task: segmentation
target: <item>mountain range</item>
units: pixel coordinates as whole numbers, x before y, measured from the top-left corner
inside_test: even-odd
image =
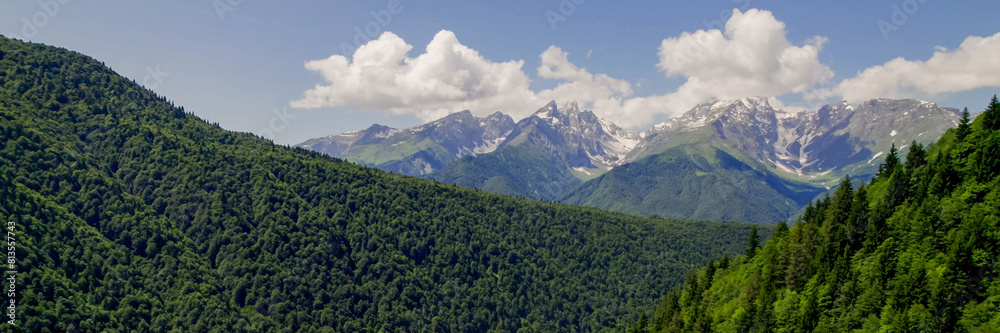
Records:
[[[192,114],[89,57],[63,49],[0,37],[0,220],[7,229],[9,261],[4,332],[587,332],[620,331],[654,305],[661,292],[682,282],[686,271],[719,256],[736,254],[755,226],[735,223],[692,222],[639,217],[596,209],[502,196],[360,166],[303,149],[277,145],[253,134],[227,131]],[[372,131],[343,146],[366,140],[379,141],[388,131]],[[439,147],[468,153],[478,146]],[[430,125],[420,135],[437,135]],[[760,228],[768,236],[773,228]]]
[[[548,104],[517,123],[500,112],[479,119],[466,110],[411,129],[394,129],[376,124],[365,130],[309,140],[297,146],[377,168],[501,194],[590,206],[636,214],[678,218],[776,223],[800,211],[811,200],[824,193],[846,174],[869,179],[892,144],[903,150],[913,141],[928,143],[959,123],[960,111],[917,100],[874,99],[855,105],[845,102],[827,105],[815,110],[791,112],[774,107],[763,97],[705,103],[641,133],[624,129],[573,102]],[[722,197],[728,204],[718,205]]]
[[[462,157],[492,152],[504,141],[514,128],[514,122],[509,116],[498,112],[483,118],[475,117],[468,110],[449,115],[443,118],[417,127],[406,129],[396,129],[376,124],[364,130],[328,136],[309,140],[299,145],[315,151],[393,172],[411,175],[424,176],[445,166]]]
[[[966,117],[934,143],[908,145],[906,154],[884,146],[929,140],[930,132],[951,126],[953,110],[918,101],[873,100],[857,105],[841,104],[797,115],[773,109],[762,99],[714,102],[642,134],[622,130],[571,103],[550,106],[500,132],[468,113],[434,128],[400,130],[378,127],[327,142],[331,149],[364,151],[406,131],[395,143],[432,147],[432,153],[456,156],[451,162],[414,164],[435,175],[517,159],[539,170],[603,172],[584,182],[563,197],[602,199],[587,205],[622,204],[616,210],[670,207],[680,214],[728,214],[748,221],[776,195],[788,199],[824,187],[834,174],[877,170],[868,182],[845,177],[830,196],[810,202],[795,222],[766,226],[639,217],[592,208],[503,196],[361,166],[296,147],[281,146],[250,133],[227,131],[200,118],[89,57],[63,49],[0,37],[0,218],[8,232],[8,330],[14,332],[438,332],[995,332],[1000,325],[1000,100],[995,96],[974,123]],[[494,171],[493,182],[520,186],[529,176],[500,163]],[[462,141],[448,129],[468,121],[470,141]]]

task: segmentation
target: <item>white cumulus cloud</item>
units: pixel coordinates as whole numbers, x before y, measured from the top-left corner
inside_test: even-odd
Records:
[[[387,111],[399,114],[414,114],[426,120],[439,118],[449,113],[466,109],[488,112],[499,110],[516,110],[535,105],[528,78],[522,70],[523,61],[493,62],[487,60],[476,51],[459,43],[453,32],[441,30],[428,45],[424,53],[412,58],[408,56],[413,47],[392,32],[385,32],[378,38],[358,48],[351,59],[336,54],[326,59],[309,61],[304,67],[321,74],[326,82],[306,91],[302,99],[291,103],[294,108],[313,108],[333,106],[349,106],[364,111]]]
[[[538,92],[537,100],[548,101],[552,100],[559,101],[577,100],[592,105],[595,113],[599,116],[613,120],[621,107],[622,101],[633,93],[631,84],[627,81],[613,78],[605,74],[591,74],[585,69],[579,68],[568,60],[568,53],[555,46],[551,46],[540,56],[541,64],[537,70],[537,74],[540,78],[561,80],[564,82],[553,88]]]
[[[868,68],[862,71],[855,77],[844,80],[831,89],[817,90],[812,97],[817,98],[825,98],[838,96],[853,103],[873,98],[885,97],[890,98],[934,98],[950,93],[961,92],[983,87],[1000,86],[1000,32],[990,37],[968,37],[955,51],[937,46],[932,57],[925,61],[912,61],[901,58],[896,58],[881,65]]]
[[[833,71],[817,59],[826,38],[817,36],[807,40],[803,46],[793,45],[786,37],[785,24],[774,17],[770,11],[753,9],[744,13],[734,8],[732,17],[727,21],[724,32],[717,29],[702,30],[663,40],[659,50],[660,61],[657,67],[669,77],[679,76],[686,77],[687,81],[674,92],[664,95],[629,100],[624,108],[627,113],[637,114],[646,108],[660,109],[660,113],[679,114],[701,103],[717,99],[736,99],[751,96],[773,97],[790,93],[801,93],[833,77]]]
[[[789,93],[802,93],[831,78],[834,72],[817,60],[826,38],[814,37],[798,47],[787,40],[784,24],[767,11],[752,9],[744,13],[736,9],[724,29],[700,30],[663,40],[660,46],[658,68],[668,77],[680,76],[688,79],[677,90],[661,95],[634,97],[632,83],[603,74],[595,74],[570,62],[568,53],[553,45],[541,54],[536,74],[538,78],[559,81],[553,88],[537,91],[530,89],[531,80],[523,69],[524,61],[493,62],[458,41],[453,32],[441,30],[427,46],[424,53],[410,57],[413,47],[389,31],[358,49],[350,58],[340,55],[307,62],[306,68],[320,73],[325,81],[304,93],[304,97],[290,104],[297,108],[347,106],[363,111],[389,112],[415,115],[425,120],[437,119],[449,113],[469,109],[479,116],[500,110],[516,118],[527,116],[550,100],[563,101],[576,100],[592,108],[598,115],[627,127],[649,126],[657,114],[677,115],[699,104],[718,99],[734,99],[752,96],[774,97]]]
[[[486,59],[476,51],[460,43],[454,33],[442,29],[428,45],[424,53],[412,58],[408,55],[414,48],[392,32],[385,32],[378,38],[359,48],[350,59],[341,55],[334,55],[326,59],[310,61],[305,64],[306,69],[319,72],[326,82],[306,91],[303,98],[290,104],[296,108],[313,108],[339,106],[354,107],[361,111],[392,112],[398,114],[412,114],[424,120],[435,120],[450,113],[469,109],[480,116],[500,110],[515,117],[524,117],[551,100],[576,100],[594,105],[620,104],[620,99],[632,93],[631,84],[602,74],[595,75],[569,62],[567,53],[554,45],[542,53],[538,77],[557,80],[561,83],[554,88],[536,92],[529,88],[530,80],[522,69],[525,61],[494,62]]]

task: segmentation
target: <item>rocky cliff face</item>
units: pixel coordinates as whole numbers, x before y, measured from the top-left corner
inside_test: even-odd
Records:
[[[568,168],[602,168],[606,170],[621,163],[626,155],[639,141],[640,134],[623,129],[607,120],[599,118],[591,110],[581,110],[577,102],[571,102],[560,105],[550,101],[550,103],[518,123],[512,132],[509,140],[503,145],[516,145],[528,141],[552,153],[556,161],[564,164]]]

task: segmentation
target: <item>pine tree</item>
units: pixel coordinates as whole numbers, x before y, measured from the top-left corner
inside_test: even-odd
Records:
[[[787,221],[781,221],[775,228],[772,238],[775,238],[782,237],[789,232],[789,229]]]
[[[849,176],[845,176],[839,187],[836,191],[822,221],[821,234],[824,239],[824,246],[820,248],[822,253],[818,256],[824,260],[834,260],[842,248],[846,233],[845,231],[849,213],[852,209],[853,199],[853,187]]]
[[[879,172],[879,176],[889,177],[893,171],[898,166],[900,162],[897,149],[893,143],[890,149],[889,153],[886,157],[884,163],[880,165]]]
[[[751,232],[748,241],[748,246],[745,252],[746,256],[748,260],[754,257],[760,245],[759,234],[758,228],[755,225],[751,230]]]
[[[868,202],[866,185],[862,184],[854,193],[854,201],[852,204],[852,210],[849,216],[846,231],[848,244],[850,244],[852,251],[859,248],[864,238],[864,233],[868,226]]]
[[[648,319],[646,314],[642,313],[639,321],[636,325],[630,332],[635,333],[641,333],[648,332]]]
[[[970,126],[970,115],[967,107],[963,111],[961,120],[957,130],[957,135],[959,140],[963,140],[969,135],[971,131]]]
[[[919,143],[914,140],[912,143],[906,158],[906,166],[909,171],[913,173],[913,169],[918,168],[926,164],[927,153],[923,145]]]
[[[990,130],[1000,130],[1000,101],[995,94],[993,98],[990,102],[985,112],[979,117],[983,117],[982,118],[983,129]]]

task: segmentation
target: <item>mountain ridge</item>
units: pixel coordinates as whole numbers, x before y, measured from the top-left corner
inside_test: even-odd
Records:
[[[554,200],[586,180],[606,172],[615,166],[628,148],[637,143],[638,134],[621,128],[596,116],[591,110],[582,110],[577,102],[558,103],[552,101],[518,123],[497,150],[491,153],[463,158],[430,175],[430,179],[488,191],[501,194],[544,200]]]
[[[875,174],[877,164],[893,144],[904,151],[912,141],[924,143],[957,124],[960,117],[957,109],[939,107],[933,103],[916,100],[873,99],[854,105],[844,101],[801,112],[789,112],[772,106],[768,98],[749,97],[701,104],[644,132],[629,131],[599,117],[591,110],[582,109],[577,102],[550,102],[527,117],[517,121],[494,151],[467,155],[438,164],[414,175],[501,194],[587,205],[644,215],[657,215],[684,218],[743,218],[761,223],[775,223],[786,217],[773,212],[799,211],[811,196],[836,185],[840,177],[850,175],[864,179]],[[729,193],[726,189],[753,179],[773,185],[758,196],[777,199],[764,202],[735,204],[733,209],[760,204],[779,205],[763,209],[744,210],[770,213],[749,214],[676,215],[677,211],[637,207],[656,207],[649,203],[669,199],[652,197],[638,201],[636,207],[622,207],[626,201],[615,197],[593,198],[588,196],[620,193],[627,188],[644,188],[639,184],[609,185],[594,193],[586,193],[602,187],[588,184],[628,163],[642,163],[644,168],[658,168],[659,180],[678,187],[681,182],[694,181],[699,174],[718,172],[718,187],[703,193]],[[741,176],[717,167],[696,170],[685,167],[683,172],[671,175],[671,165],[660,165],[655,156],[688,144],[710,144],[752,167],[754,173],[739,172]],[[413,163],[405,159],[396,162],[372,165],[389,171],[400,172],[392,163]],[[693,150],[707,152],[708,156],[674,155],[715,161],[717,154],[704,150]],[[622,177],[608,177],[603,180],[627,181]],[[424,156],[417,154],[407,158],[418,159]],[[792,197],[774,195],[792,193]],[[783,179],[776,184],[771,178]],[[800,207],[787,206],[788,201]]]
[[[878,112],[901,112],[915,122],[927,117],[937,117],[945,126],[901,136],[928,139],[946,127],[956,127],[961,113],[957,109],[939,107],[934,103],[912,99],[896,99],[876,98],[853,105],[844,101],[823,106],[815,110],[792,112],[772,107],[767,97],[749,97],[740,99],[715,101],[699,105],[679,116],[655,125],[645,131],[630,131],[596,115],[592,110],[580,108],[576,100],[559,104],[553,100],[529,116],[514,123],[514,129],[508,131],[509,123],[494,131],[513,135],[492,135],[493,143],[478,149],[468,149],[455,157],[490,153],[503,146],[507,140],[516,138],[518,124],[524,127],[535,118],[556,130],[570,132],[580,129],[580,119],[590,120],[585,125],[599,124],[602,130],[591,133],[603,136],[595,139],[596,145],[587,146],[586,154],[593,164],[589,166],[607,169],[662,152],[658,144],[678,134],[705,126],[713,125],[738,148],[772,166],[775,170],[804,177],[825,175],[833,169],[846,166],[842,164],[817,163],[822,161],[811,160],[809,148],[824,149],[823,144],[838,140],[846,131],[864,132],[860,139],[867,142],[877,142],[881,146],[887,135],[891,138],[903,134],[895,131],[906,129],[905,123],[880,135],[875,134],[871,124],[880,122],[897,124],[891,117],[879,117]],[[321,143],[325,137],[327,142],[348,141],[361,145],[377,144],[383,140],[365,140],[353,137],[361,133],[381,133],[387,137],[396,132],[420,130],[458,115],[472,117],[470,111],[465,110],[425,124],[406,129],[395,129],[376,124],[365,130],[332,135],[308,140],[296,146],[322,152],[335,157],[345,157],[345,149],[325,148]],[[864,147],[857,147],[846,157],[853,162],[858,162],[863,154],[869,158],[888,149],[886,145],[876,151],[863,151]],[[509,118],[501,111],[497,111],[486,117],[476,119]],[[361,163],[378,167],[377,163]],[[900,147],[909,141],[899,141]],[[837,156],[836,160],[843,160],[845,156]],[[484,128],[491,128],[490,124],[483,124]],[[758,133],[747,133],[755,129]],[[348,156],[348,160],[359,161]]]
[[[333,135],[308,140],[295,146],[308,149],[388,171],[417,176],[425,176],[464,156],[493,152],[512,130],[514,124],[511,118],[503,113],[497,112],[481,118],[473,116],[470,111],[465,110],[419,126],[405,129],[397,129],[382,125],[375,124],[364,130]]]

